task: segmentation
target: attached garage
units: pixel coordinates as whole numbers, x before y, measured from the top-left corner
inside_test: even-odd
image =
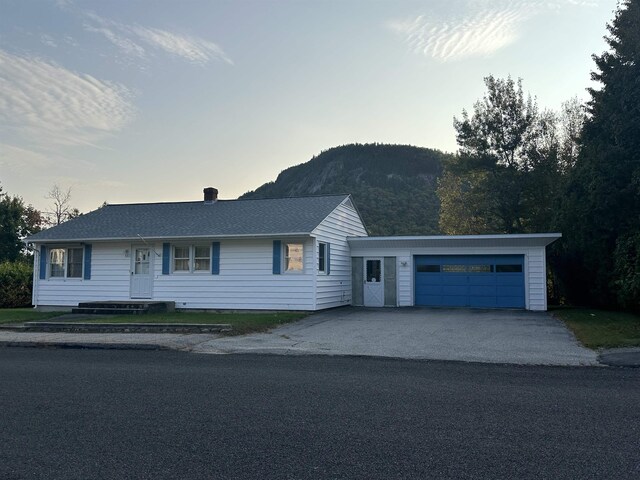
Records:
[[[525,308],[524,255],[446,255],[442,256],[432,255],[419,255],[415,257],[415,306],[471,307],[492,308]]]
[[[545,247],[562,236],[558,233],[539,234],[393,237],[352,237],[348,239],[351,253],[352,267],[352,304],[367,306],[415,306],[489,308],[511,308],[533,310],[547,310]]]

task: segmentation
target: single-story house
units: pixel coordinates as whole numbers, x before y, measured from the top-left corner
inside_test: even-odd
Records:
[[[40,308],[73,307],[82,302],[145,300],[174,302],[177,309],[228,309],[317,310],[346,305],[383,306],[455,306],[543,310],[547,308],[545,247],[562,235],[555,234],[369,237],[350,195],[327,195],[272,199],[218,200],[216,188],[204,188],[204,201],[109,205],[29,237],[25,241],[35,247],[33,305]]]

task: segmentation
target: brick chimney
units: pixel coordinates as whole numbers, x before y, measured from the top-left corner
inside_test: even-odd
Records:
[[[208,187],[203,189],[204,195],[204,202],[207,203],[213,203],[217,200],[218,190],[212,187]]]

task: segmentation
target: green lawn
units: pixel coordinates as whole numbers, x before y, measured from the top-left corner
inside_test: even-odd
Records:
[[[20,323],[30,321],[46,320],[69,312],[42,312],[36,311],[32,308],[11,308],[9,309],[0,309],[0,324]]]
[[[192,312],[171,312],[140,315],[125,315],[105,316],[89,320],[80,317],[77,321],[92,323],[182,323],[205,324],[231,324],[233,328],[232,335],[236,335],[269,330],[283,324],[295,321],[303,318],[309,314],[302,312],[272,312],[250,313],[214,313]],[[13,309],[0,309],[0,324],[20,323],[30,321],[43,321],[69,312],[38,312],[30,308],[15,308]]]
[[[82,320],[86,322],[95,323],[180,323],[207,324],[231,324],[233,329],[229,334],[236,335],[269,330],[283,324],[295,321],[305,317],[308,313],[300,312],[278,312],[256,313],[213,313],[191,312],[171,312],[140,315],[129,315],[107,316],[98,319]]]
[[[574,333],[580,342],[590,349],[621,347],[640,346],[640,316],[628,313],[581,308],[560,308],[551,311],[555,316],[563,320]]]

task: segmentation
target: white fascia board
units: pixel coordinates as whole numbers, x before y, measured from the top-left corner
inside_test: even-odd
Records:
[[[197,239],[225,239],[232,240],[236,239],[267,238],[285,238],[304,237],[311,236],[310,232],[297,232],[299,233],[273,234],[254,234],[232,235],[204,235],[182,236],[148,237],[142,237],[146,241],[182,240]],[[27,239],[23,240],[24,243],[29,244],[85,243],[92,242],[124,242],[141,241],[141,237],[110,237],[111,238],[61,239],[51,239],[35,240],[31,241]]]
[[[463,235],[441,236],[423,236],[349,237],[348,241],[351,248],[437,248],[456,247],[460,248],[471,247],[506,247],[510,246],[525,247],[544,247],[563,236],[559,233],[538,233],[536,234],[511,234],[489,235]]]

